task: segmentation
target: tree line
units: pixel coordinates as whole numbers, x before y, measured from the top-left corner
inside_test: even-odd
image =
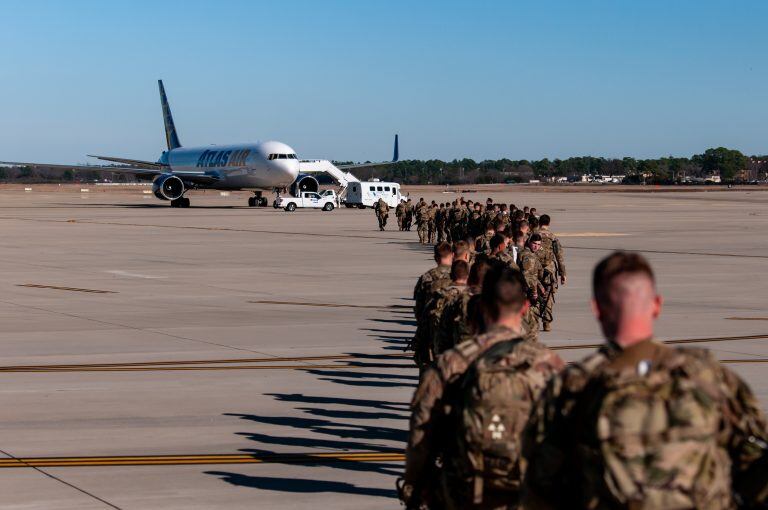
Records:
[[[609,158],[589,156],[573,157],[566,159],[517,160],[507,159],[476,161],[468,158],[449,161],[433,160],[404,160],[391,165],[355,170],[355,174],[364,181],[373,178],[405,184],[428,184],[443,185],[529,182],[533,180],[545,181],[560,178],[580,179],[582,175],[603,176],[623,176],[626,184],[670,184],[702,180],[711,176],[719,176],[722,182],[748,182],[768,179],[768,156],[746,156],[737,150],[721,147],[708,149],[704,153],[689,157],[664,157],[655,159]],[[133,176],[102,170],[82,170],[22,167],[0,167],[0,182],[90,182],[106,179],[116,182],[134,181]]]

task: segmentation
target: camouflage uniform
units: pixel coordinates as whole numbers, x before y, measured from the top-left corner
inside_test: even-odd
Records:
[[[427,215],[428,207],[426,203],[420,202],[416,207],[415,211],[418,237],[421,244],[426,244],[428,239],[428,220]]]
[[[438,488],[451,486],[458,481],[450,479],[446,469],[438,469],[436,463],[444,464],[441,455],[451,438],[439,435],[446,432],[447,412],[451,402],[446,399],[451,384],[456,382],[483,353],[494,345],[507,341],[518,341],[513,352],[515,356],[527,358],[529,363],[539,374],[536,386],[538,391],[544,390],[547,379],[563,366],[562,360],[553,352],[538,344],[529,343],[521,339],[522,330],[514,330],[494,325],[488,332],[477,336],[447,351],[438,358],[436,364],[425,371],[412,400],[409,438],[406,452],[405,483],[405,499],[414,493],[416,498],[426,492],[427,502],[431,508],[506,508],[511,506],[510,494],[505,493],[495,505],[491,502],[495,499],[492,491],[485,491],[489,504],[477,507],[468,502],[456,501],[455,497]],[[438,481],[437,475],[444,479]]]
[[[429,329],[427,311],[427,306],[435,293],[451,284],[450,276],[451,266],[447,265],[439,265],[423,274],[418,280],[414,289],[414,314],[417,325],[416,331],[411,343],[411,348],[414,352],[414,360],[418,367],[422,367],[431,360],[430,356],[431,350],[431,339],[428,334]]]
[[[410,198],[405,205],[404,226],[404,231],[410,231],[413,220],[414,212],[414,208],[411,204]]]
[[[430,341],[430,348],[433,360],[440,353],[447,349],[442,348],[444,342],[440,336],[441,332],[440,327],[444,315],[447,309],[461,294],[466,292],[467,286],[463,284],[450,283],[450,285],[440,289],[433,296],[432,300],[427,306],[427,311],[429,327],[428,334]]]
[[[516,271],[520,271],[519,267],[511,254],[505,249],[496,254],[491,258],[498,260]]]
[[[436,224],[437,206],[430,206],[427,211],[427,221],[428,237],[428,241],[431,245],[435,243],[436,229]]]
[[[524,508],[657,509],[703,508],[715,510],[736,508],[735,493],[744,501],[744,508],[757,508],[768,492],[768,466],[766,421],[758,402],[747,385],[736,375],[718,363],[710,353],[703,349],[673,348],[650,339],[624,349],[611,344],[604,346],[581,362],[572,365],[551,380],[534,410],[524,436],[523,454],[529,462],[524,492]]]
[[[385,230],[386,225],[389,211],[389,207],[387,203],[381,197],[375,205],[375,210],[378,221],[379,227],[381,231]]]
[[[466,207],[460,204],[456,204],[456,205],[452,212],[452,227],[451,236],[454,241],[460,240],[466,238],[466,229],[467,211]]]
[[[395,209],[395,213],[397,221],[399,231],[403,231],[405,228],[405,224],[406,206],[404,201],[400,201]]]
[[[446,215],[447,209],[441,205],[436,212],[435,221],[436,231],[437,237],[436,242],[439,243],[445,241]]]
[[[530,313],[534,318],[528,317],[526,318],[529,325],[533,327],[534,320],[536,324],[536,329],[538,332],[538,319],[541,319],[541,309],[540,302],[547,297],[542,295],[541,282],[544,277],[544,270],[536,254],[527,247],[520,255],[519,264],[531,294],[536,293],[538,297],[537,301],[532,301]]]
[[[564,261],[564,251],[562,245],[554,234],[546,227],[535,229],[542,238],[542,247],[536,253],[546,273],[543,280],[543,283],[548,293],[548,297],[542,319],[545,331],[550,329],[550,323],[553,318],[553,309],[555,298],[555,294],[558,287],[558,275],[566,276],[566,271]]]
[[[491,250],[490,243],[491,238],[492,240],[494,234],[488,235],[487,231],[486,233],[476,238],[475,245],[477,253],[483,253],[490,254]]]
[[[446,304],[439,324],[434,348],[437,355],[441,354],[451,348],[465,341],[469,340],[474,336],[475,332],[471,326],[470,319],[475,314],[476,303],[477,299],[472,301],[473,296],[479,295],[481,289],[478,287],[465,287],[464,291],[459,294],[451,301]]]
[[[473,210],[470,216],[469,221],[469,236],[476,239],[479,236],[483,235],[483,231],[485,227],[482,214],[478,210]]]

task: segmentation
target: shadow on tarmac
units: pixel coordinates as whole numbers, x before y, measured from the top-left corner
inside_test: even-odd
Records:
[[[410,413],[410,403],[360,398],[314,396],[295,393],[266,393],[276,400],[295,405],[294,409],[305,416],[261,416],[256,414],[226,413],[225,416],[235,417],[253,423],[286,429],[283,436],[253,432],[237,432],[262,447],[284,451],[288,448],[322,451],[335,450],[395,453],[402,451],[407,438],[407,424]],[[308,370],[320,380],[348,386],[415,388],[419,378],[417,374],[403,373],[403,368],[414,368],[411,360],[380,353],[348,353],[356,357],[349,365],[358,368],[379,370],[368,371],[348,370]],[[286,493],[331,493],[396,498],[396,490],[370,487],[361,487],[345,482],[293,478],[259,477],[223,471],[205,472],[233,485]],[[402,474],[402,464],[385,462],[345,462],[323,463],[324,467],[350,471],[374,473],[394,478]],[[368,329],[369,335],[383,344],[382,349],[402,351],[413,335],[412,329]],[[404,326],[415,326],[415,321],[398,310],[398,315],[390,319],[369,318],[373,322],[398,324]],[[263,448],[246,448],[243,452],[264,455],[277,453]],[[381,426],[381,420],[394,420],[400,427]],[[291,433],[291,429],[301,430],[303,438]]]
[[[233,485],[273,491],[293,493],[339,493],[392,498],[396,498],[396,491],[392,489],[383,489],[360,487],[344,482],[328,481],[306,479],[267,477],[258,477],[219,471],[209,471],[205,473],[216,476]]]

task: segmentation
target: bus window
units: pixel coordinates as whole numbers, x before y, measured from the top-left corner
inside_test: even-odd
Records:
[[[388,186],[384,187],[384,191],[388,192],[389,190],[390,192],[390,188],[391,187]]]
[[[382,191],[382,187],[380,186],[378,186],[377,189],[377,191]]]

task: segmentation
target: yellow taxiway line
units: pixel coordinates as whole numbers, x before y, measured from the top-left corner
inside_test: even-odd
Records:
[[[272,463],[295,464],[323,464],[341,462],[400,462],[404,460],[404,453],[391,451],[393,452],[338,452],[275,454],[260,455],[255,454],[164,455],[135,456],[45,457],[15,458],[0,459],[0,468],[49,467],[85,467],[108,466],[192,465],[211,464],[251,464]]]

